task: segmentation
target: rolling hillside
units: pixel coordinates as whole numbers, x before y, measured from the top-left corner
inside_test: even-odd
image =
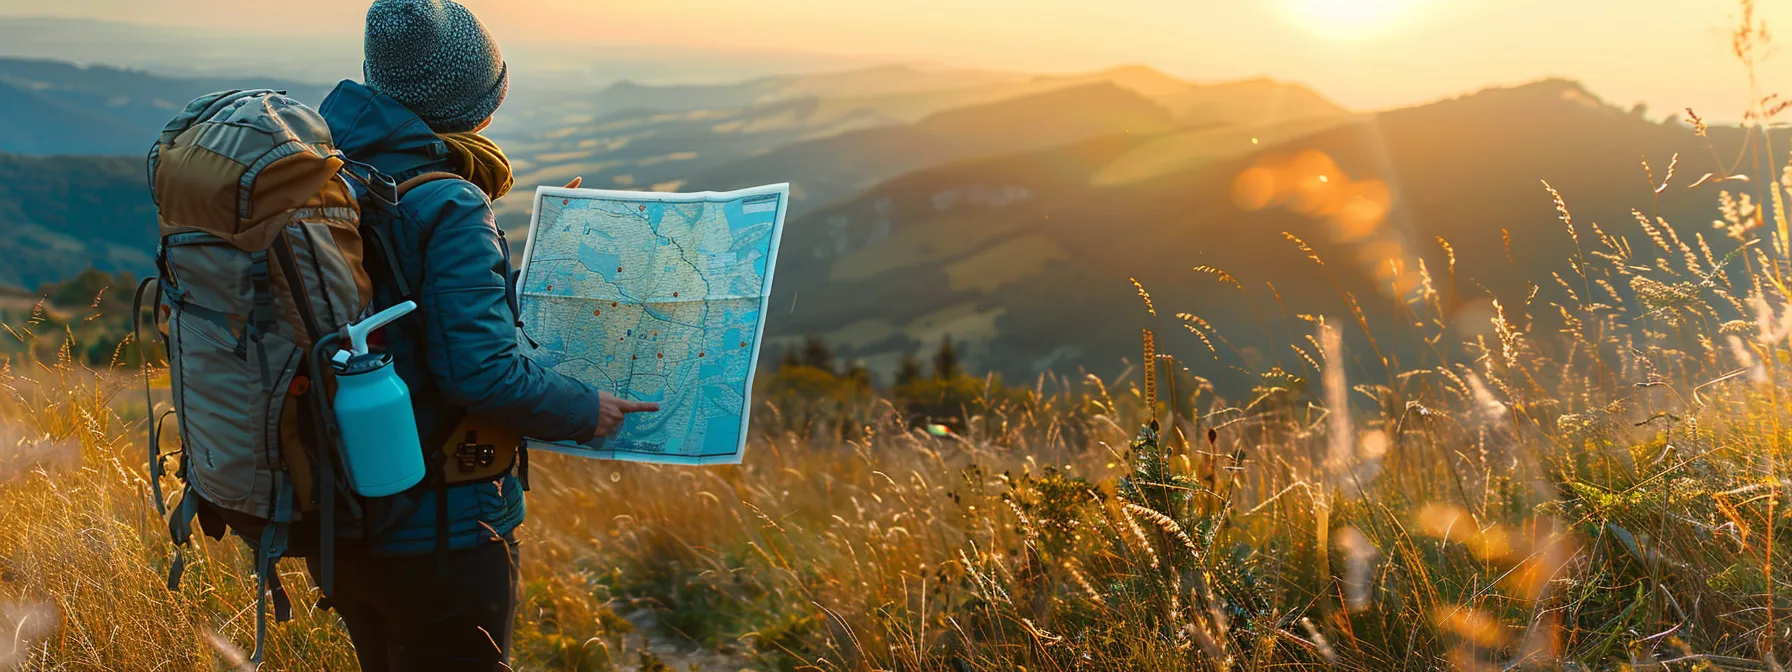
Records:
[[[1412,366],[1426,349],[1403,316],[1401,296],[1415,288],[1421,259],[1454,310],[1490,318],[1489,291],[1508,307],[1523,305],[1529,280],[1547,280],[1551,271],[1566,273],[1571,242],[1539,181],[1546,178],[1563,193],[1581,225],[1594,222],[1640,249],[1649,246],[1627,209],[1658,207],[1637,160],[1642,153],[1655,163],[1658,182],[1671,154],[1680,153],[1678,188],[1663,193],[1658,210],[1692,243],[1700,232],[1720,256],[1728,245],[1711,231],[1718,185],[1685,190],[1701,173],[1717,170],[1703,140],[1682,124],[1654,123],[1603,103],[1572,82],[1549,81],[1380,114],[1266,147],[1238,138],[1242,152],[1202,165],[1119,184],[1101,179],[1114,165],[1173,134],[1143,137],[1120,134],[1045,151],[967,162],[903,175],[844,203],[800,215],[787,228],[768,333],[786,339],[819,333],[886,373],[903,353],[924,350],[946,333],[969,342],[972,360],[1014,376],[1083,365],[1111,374],[1137,353],[1140,327],[1151,326],[1127,279],[1136,277],[1155,295],[1165,347],[1203,375],[1245,382],[1225,365],[1300,367],[1292,348],[1304,335],[1262,327],[1302,313],[1352,322],[1342,291],[1359,301],[1385,355]],[[1186,310],[1218,327],[1217,357],[1169,316]],[[1350,330],[1352,350],[1366,372],[1382,370],[1360,328]],[[1285,230],[1308,242],[1326,264],[1318,266],[1282,235]],[[1533,313],[1552,311],[1543,300],[1570,301],[1554,286],[1544,288]],[[1238,288],[1192,269],[1212,265],[1237,278]],[[1712,129],[1718,146],[1735,146],[1739,130]],[[1457,257],[1453,268],[1437,237],[1450,241]]]
[[[521,184],[557,184],[582,175],[587,186],[615,188],[724,189],[789,180],[806,206],[826,203],[907,171],[961,159],[1040,149],[1109,132],[1156,133],[1174,128],[1182,130],[1117,168],[1120,180],[1212,159],[1213,137],[1290,136],[1347,120],[1351,114],[1305,87],[1264,80],[1196,86],[1145,67],[1132,66],[1075,75],[1016,79],[975,71],[925,71],[885,68],[820,76],[771,78],[727,86],[659,87],[619,85],[606,94],[638,107],[564,124],[552,113],[525,111],[536,125],[509,120],[499,138],[518,165]],[[506,204],[505,225],[514,227],[526,222],[526,203]],[[587,117],[614,104],[576,106]],[[534,130],[515,134],[519,124]]]
[[[1212,377],[1238,379],[1230,365],[1296,367],[1301,334],[1262,327],[1300,313],[1348,319],[1347,291],[1362,308],[1383,355],[1409,365],[1429,348],[1406,325],[1401,299],[1416,288],[1421,260],[1452,308],[1484,324],[1495,295],[1508,307],[1523,304],[1530,281],[1567,271],[1569,241],[1539,180],[1547,179],[1564,194],[1578,219],[1643,245],[1629,207],[1656,208],[1696,246],[1698,232],[1720,256],[1728,243],[1709,228],[1719,185],[1669,189],[1656,200],[1637,163],[1641,153],[1661,171],[1676,152],[1680,186],[1717,169],[1704,141],[1682,124],[1654,122],[1604,103],[1575,83],[1553,80],[1371,115],[1349,113],[1304,87],[1265,80],[1194,86],[1139,67],[1101,73],[931,90],[900,70],[880,72],[853,97],[823,98],[798,85],[743,87],[738,95],[770,97],[735,108],[621,113],[500,140],[516,161],[520,184],[554,184],[578,174],[594,187],[715,189],[790,180],[800,195],[786,231],[768,335],[786,341],[817,333],[886,376],[903,354],[928,348],[946,333],[965,341],[971,362],[1016,376],[1086,366],[1110,373],[1135,351],[1143,312],[1126,300],[1135,276],[1156,295],[1165,347]],[[147,271],[154,222],[135,149],[123,158],[0,156],[0,252],[20,260],[0,270],[0,284],[27,287],[68,278],[86,267]],[[152,77],[124,71],[14,61],[0,90],[32,103],[4,107],[5,114],[52,114],[100,142],[109,128],[120,139],[161,100],[116,81]],[[1186,310],[1218,327],[1214,354],[1169,316]],[[501,224],[514,229],[528,222],[526,197],[500,203]],[[1350,343],[1366,372],[1381,368],[1359,328]],[[1558,287],[1548,286],[1519,320],[1544,312]],[[1312,264],[1283,231],[1310,244],[1325,265]],[[1718,146],[1735,146],[1740,130],[1711,129]],[[1225,270],[1237,287],[1192,269],[1205,265]],[[975,102],[913,115],[944,99]],[[990,75],[931,74],[948,83]],[[1453,268],[1439,237],[1457,251]],[[116,105],[96,96],[118,91]],[[181,80],[201,89],[214,80]]]
[[[793,202],[805,205],[825,204],[854,194],[881,181],[909,171],[975,157],[986,157],[1063,145],[1112,134],[1156,135],[1179,127],[1169,111],[1138,94],[1109,82],[1099,82],[939,113],[912,124],[868,129],[789,145],[766,154],[694,175],[689,182],[691,188],[720,190],[741,188],[763,183],[779,175],[802,175],[803,179],[793,181]]]
[[[316,105],[329,90],[329,86],[253,77],[223,78],[171,78],[138,71],[101,66],[82,66],[58,61],[0,58],[0,152],[37,155],[85,154],[142,155],[169,118],[190,100],[210,92],[236,88],[264,87],[287,90],[299,100]]]
[[[646,85],[626,80],[612,85],[596,95],[591,101],[599,111],[636,110],[651,112],[670,112],[745,106],[802,98],[866,98],[924,93],[958,89],[987,88],[1028,80],[1022,74],[971,70],[923,69],[909,66],[893,65],[837,72],[803,75],[763,77],[737,83],[714,85]]]
[[[145,186],[142,159],[114,157],[27,157],[0,153],[0,255],[8,261],[0,266],[0,285],[28,289],[71,278],[90,266],[105,271],[129,270],[139,275],[151,270],[156,228],[155,213]]]

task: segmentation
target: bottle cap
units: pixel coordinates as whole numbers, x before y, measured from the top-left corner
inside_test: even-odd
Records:
[[[339,363],[337,367],[337,376],[351,376],[371,372],[384,368],[392,361],[390,355],[382,352],[354,355]]]

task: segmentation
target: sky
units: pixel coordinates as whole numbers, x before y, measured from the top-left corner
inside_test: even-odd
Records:
[[[1515,84],[1553,75],[1579,79],[1604,98],[1617,104],[1645,103],[1656,117],[1690,106],[1711,119],[1738,119],[1750,96],[1745,72],[1730,52],[1730,34],[1741,11],[1734,0],[891,0],[654,0],[650,3],[579,0],[466,0],[504,44],[654,45],[721,50],[767,50],[851,57],[855,60],[905,62],[1037,72],[1087,71],[1120,64],[1145,64],[1194,81],[1208,82],[1264,75],[1307,84],[1349,107],[1368,110],[1423,103],[1495,85]],[[59,0],[0,0],[0,15],[66,16],[258,31],[310,32],[350,37],[360,30],[366,0]],[[1792,81],[1792,54],[1765,59],[1758,71],[1764,89]],[[1757,16],[1792,31],[1792,2],[1764,2]]]

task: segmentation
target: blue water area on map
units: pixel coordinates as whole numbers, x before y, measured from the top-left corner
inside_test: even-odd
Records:
[[[722,357],[719,356],[714,358],[705,357],[705,362],[699,366],[699,378],[707,380],[719,377],[727,370]]]
[[[655,202],[647,205],[646,215],[651,228],[657,233],[661,222],[665,213],[666,207],[664,203]]]
[[[732,233],[736,236],[734,248],[737,253],[756,252],[762,247],[759,242],[765,235],[769,235],[771,226],[775,223],[778,210],[782,205],[777,200],[748,199],[737,199],[723,204],[725,218]],[[766,255],[760,254],[753,259],[753,269],[761,278],[766,274],[768,260]],[[742,236],[742,232],[755,227],[763,227],[764,231],[756,235]],[[756,211],[747,213],[748,200],[752,200]],[[764,208],[769,203],[779,207]]]
[[[601,252],[586,244],[581,244],[579,248],[579,259],[582,265],[588,270],[598,274],[607,280],[613,281],[614,269],[621,267],[621,258],[616,254]]]
[[[746,199],[737,199],[724,204],[724,213],[730,229],[735,232],[754,226],[774,224],[778,210],[774,208],[750,213],[745,212]],[[764,203],[760,202],[755,205]]]

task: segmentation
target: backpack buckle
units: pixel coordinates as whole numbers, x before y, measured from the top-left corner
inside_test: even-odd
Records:
[[[456,445],[454,452],[458,467],[461,472],[471,472],[477,469],[491,466],[496,461],[496,445],[487,443],[483,444],[478,443],[477,431],[468,431],[463,442]]]
[[[368,164],[352,160],[342,155],[345,165],[344,173],[367,189],[367,192],[382,204],[393,205],[398,202],[398,184],[394,179]]]

